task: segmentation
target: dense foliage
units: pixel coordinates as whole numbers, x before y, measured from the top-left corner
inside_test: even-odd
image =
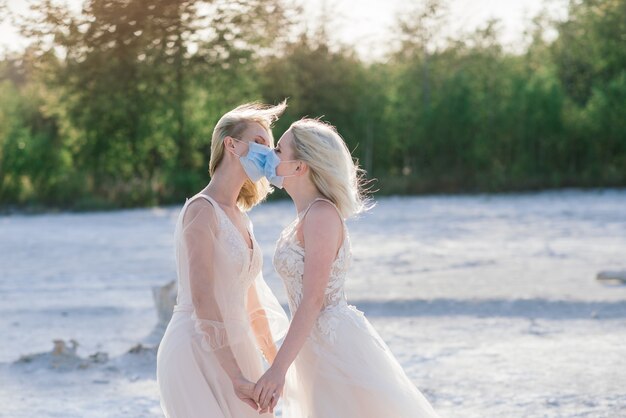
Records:
[[[556,22],[539,15],[528,29],[528,41],[523,52],[507,52],[498,41],[498,22],[491,22],[472,33],[442,41],[440,34],[447,18],[442,2],[430,0],[401,14],[386,60],[373,62],[361,60],[351,47],[338,45],[329,40],[327,24],[315,30],[302,29],[299,10],[280,0],[225,1],[163,0],[88,0],[79,16],[50,0],[35,3],[31,17],[21,21],[23,35],[33,42],[23,53],[6,55],[0,62],[0,205],[39,205],[69,208],[136,206],[174,202],[194,193],[208,181],[209,144],[213,125],[222,113],[240,103],[255,100],[274,103],[288,97],[289,110],[275,128],[277,138],[297,117],[322,116],[337,127],[370,177],[377,177],[380,193],[499,191],[572,186],[626,186],[626,0],[571,0],[567,18]],[[0,1],[0,18],[7,18],[7,10]],[[546,32],[556,29],[556,36],[547,42]]]

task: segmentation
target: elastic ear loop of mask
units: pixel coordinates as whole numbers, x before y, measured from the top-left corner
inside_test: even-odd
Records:
[[[300,166],[297,166],[293,174],[280,176],[283,177],[283,178],[296,176],[296,172],[299,170]],[[299,162],[302,160],[281,160],[279,164],[287,162]],[[279,165],[275,166],[278,167],[278,166]]]
[[[248,143],[249,142],[237,138],[231,137],[234,140],[240,142],[244,142]],[[233,153],[235,155],[241,158],[242,156],[238,154],[233,150],[235,149],[231,150],[229,148],[229,151]],[[249,144],[248,145],[248,147],[250,147]]]

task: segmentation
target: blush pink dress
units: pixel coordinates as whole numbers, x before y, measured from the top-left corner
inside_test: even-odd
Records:
[[[264,371],[260,341],[267,342],[281,338],[287,329],[288,321],[284,311],[262,278],[262,253],[253,235],[252,226],[248,218],[248,231],[254,247],[249,248],[242,235],[219,205],[209,196],[198,194],[186,202],[181,211],[176,226],[175,237],[178,286],[177,302],[173,315],[158,349],[157,360],[157,379],[163,412],[167,418],[244,418],[273,417],[270,413],[261,415],[236,396],[230,379],[221,365],[217,355],[218,350],[230,350],[245,377],[255,383]],[[203,296],[201,305],[193,292]],[[257,329],[266,330],[265,335],[258,335]]]

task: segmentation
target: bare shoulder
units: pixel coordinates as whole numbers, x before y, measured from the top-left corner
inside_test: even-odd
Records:
[[[342,233],[343,222],[336,208],[331,203],[321,200],[314,203],[309,210],[305,218],[303,226],[305,235],[329,239],[338,238]]]

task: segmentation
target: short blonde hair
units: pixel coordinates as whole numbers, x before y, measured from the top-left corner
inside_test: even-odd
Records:
[[[317,119],[310,119],[306,118],[293,123],[290,128],[294,137],[294,159],[306,162],[309,167],[311,179],[321,194],[334,203],[344,219],[348,218],[369,209],[372,205],[370,199],[366,197],[363,185],[364,172],[352,158],[350,151],[342,138],[333,126]]]
[[[211,152],[209,166],[209,173],[212,177],[223,158],[225,150],[224,139],[228,136],[238,139],[241,134],[253,123],[257,123],[268,131],[270,142],[269,146],[273,147],[274,140],[271,129],[272,123],[277,120],[287,107],[286,100],[275,106],[258,103],[249,103],[243,104],[223,115],[215,126],[211,141]],[[238,195],[237,204],[243,210],[248,210],[265,199],[272,189],[268,181],[263,178],[257,182],[247,179]]]

